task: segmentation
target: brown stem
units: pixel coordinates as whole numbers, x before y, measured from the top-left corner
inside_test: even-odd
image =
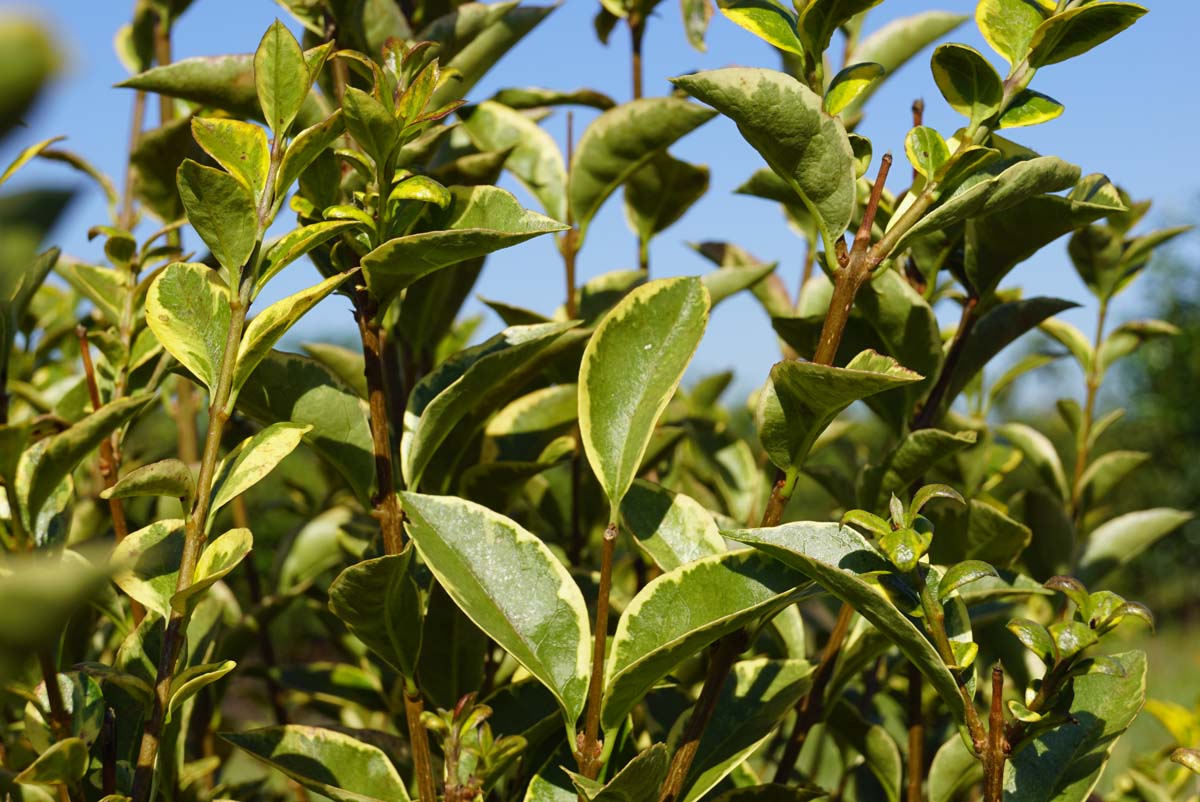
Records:
[[[815,364],[832,365],[834,361],[858,291],[871,277],[873,270],[881,260],[870,246],[871,233],[881,196],[892,161],[891,154],[884,154],[863,218],[845,263],[836,273],[832,297],[813,359]]]
[[[629,15],[627,19],[631,37],[631,55],[632,89],[633,100],[637,100],[643,98],[643,41],[645,30],[645,19],[641,14],[634,12]]]
[[[672,758],[668,773],[660,792],[659,802],[673,802],[679,797],[706,727],[711,719],[723,684],[739,654],[746,648],[748,639],[745,630],[740,630],[720,639],[714,647],[706,678],[678,746]]]
[[[776,475],[768,501],[760,522],[760,528],[768,528],[777,526],[781,523],[783,515],[794,491],[798,475],[794,473],[790,474],[780,469]]]
[[[1096,402],[1101,381],[1096,358],[1086,374],[1086,397],[1080,429],[1072,486],[1071,507],[1072,517],[1078,529],[1084,511],[1082,505],[1082,480],[1090,455],[1089,441],[1094,421]],[[1097,355],[1103,342],[1104,332],[1108,310],[1108,300],[1102,300],[1099,308],[1096,328],[1093,340],[1093,353]]]
[[[355,296],[355,316],[358,323],[364,358],[364,369],[368,390],[368,404],[373,446],[377,488],[374,503],[374,513],[380,521],[385,553],[398,555],[404,546],[403,521],[399,501],[394,489],[394,474],[387,401],[384,384],[381,330],[375,318],[378,308],[365,287],[358,287]]]
[[[600,580],[595,618],[592,670],[588,693],[588,702],[584,736],[576,756],[581,772],[590,779],[595,779],[601,767],[602,744],[599,738],[605,655],[613,562],[618,531],[616,522],[610,522],[603,533]]]
[[[136,212],[133,186],[135,173],[132,157],[140,142],[145,117],[146,95],[144,91],[139,90],[135,92],[131,119],[128,149],[130,157],[127,164],[121,209],[118,220],[118,227],[130,231],[134,225]]]
[[[108,797],[117,793],[117,757],[116,724],[115,713],[111,707],[106,707],[105,712],[101,737],[102,764],[101,781],[103,795]]]
[[[94,412],[99,412],[103,405],[95,375],[94,365],[90,353],[90,347],[87,331],[81,324],[76,329],[88,392]],[[104,438],[99,445],[100,458],[98,467],[106,489],[115,486],[118,469],[112,442],[109,438]],[[129,533],[121,499],[109,498],[108,502],[117,543],[121,542]]]
[[[437,798],[436,782],[433,770],[428,736],[421,718],[423,711],[423,700],[414,683],[405,687],[404,700],[413,763],[417,779],[419,802],[436,802]]]
[[[907,802],[923,802],[922,781],[924,773],[924,718],[922,702],[922,692],[923,680],[922,675],[915,665],[910,663],[908,673],[907,706],[908,740],[908,749]]]
[[[1004,675],[1002,668],[998,662],[992,669],[992,694],[989,717],[989,726],[986,752],[983,760],[985,772],[985,802],[1002,802],[1004,766],[1008,749],[1004,731],[1003,694]]]
[[[568,319],[574,319],[577,313],[576,302],[576,257],[578,249],[578,233],[574,226],[574,216],[569,202],[566,208],[566,224],[571,227],[561,236],[559,247],[564,263],[566,290],[565,306]],[[573,111],[568,111],[566,117],[566,162],[569,167],[573,160],[574,145],[573,124]],[[568,197],[570,196],[570,175],[569,170],[565,190]]]
[[[287,725],[288,719],[282,690],[275,678],[278,662],[268,625],[263,621],[259,635],[259,651],[265,667],[265,682],[269,700],[276,723],[280,725]],[[264,597],[260,578],[253,550],[243,559],[250,599],[255,608],[261,608]],[[249,519],[243,495],[239,495],[230,503],[234,525],[239,528],[249,528]]]
[[[154,44],[155,60],[159,66],[168,66],[172,61],[171,30],[169,20],[159,16],[154,28]],[[164,94],[159,94],[159,100],[160,120],[163,125],[175,119],[174,97]]]
[[[912,430],[927,429],[934,425],[940,417],[941,408],[952,377],[963,352],[967,341],[977,321],[976,312],[978,307],[979,299],[972,291],[964,302],[958,326],[939,375],[938,379],[911,425]]]

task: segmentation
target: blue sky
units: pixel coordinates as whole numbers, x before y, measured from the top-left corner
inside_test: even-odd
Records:
[[[1041,70],[1032,87],[1064,102],[1066,114],[1049,124],[1011,132],[1020,143],[1080,165],[1085,173],[1104,172],[1139,198],[1156,199],[1150,222],[1176,221],[1190,209],[1200,183],[1192,155],[1200,94],[1195,85],[1194,32],[1200,24],[1200,4],[1184,0],[1150,0],[1150,13],[1130,30],[1083,57]],[[48,20],[62,31],[68,66],[55,91],[30,117],[30,129],[13,133],[0,150],[2,163],[18,148],[52,135],[67,135],[67,143],[113,176],[122,176],[132,93],[111,87],[126,76],[111,47],[114,32],[127,19],[133,3],[119,0],[45,0],[7,6]],[[685,243],[710,239],[732,241],[773,262],[790,288],[797,284],[803,249],[772,204],[731,194],[762,163],[729,121],[718,118],[677,144],[674,155],[711,166],[712,186],[705,199],[657,239],[650,257],[654,276],[697,274],[710,269]],[[620,29],[606,48],[591,33],[597,0],[566,0],[476,88],[469,99],[481,99],[506,86],[593,87],[624,101],[630,97],[629,40]],[[676,0],[664,0],[649,26],[645,46],[646,95],[669,93],[668,77],[688,71],[734,65],[777,66],[772,49],[718,15],[713,21],[706,54],[691,49],[684,40]],[[929,73],[927,51],[898,73],[873,97],[861,132],[873,139],[875,154],[893,150],[902,169],[893,170],[889,187],[897,192],[908,183],[902,143],[911,122],[909,108],[915,97],[927,100],[926,122],[949,135],[962,121],[941,99]],[[768,319],[748,296],[735,298],[717,308],[691,374],[736,369],[740,393],[761,382],[777,356]],[[197,0],[177,25],[175,57],[252,52],[265,28],[277,17],[296,28],[283,9],[270,0]],[[476,290],[479,295],[549,312],[562,301],[561,263],[548,237],[493,256]],[[1066,318],[1090,330],[1096,314],[1066,257],[1063,240],[1014,271],[1007,284],[1023,284],[1028,294],[1055,295],[1086,304]],[[636,243],[624,220],[619,196],[612,198],[597,218],[579,262],[582,279],[635,265]],[[85,240],[88,226],[106,221],[103,202],[94,192],[76,204],[55,238],[68,252],[85,259],[101,259],[100,247]],[[351,335],[353,326],[345,301],[333,299],[303,321],[291,341]],[[971,14],[975,3],[965,0],[887,0],[868,18],[868,32],[889,20],[933,8]],[[272,284],[270,301],[316,281],[316,272],[297,264]],[[51,180],[69,184],[77,179],[54,165],[33,165],[14,184]],[[949,38],[976,46],[1004,68],[969,21]],[[1114,311],[1116,322],[1138,312],[1138,294],[1131,292]],[[475,300],[469,310],[487,314],[483,333],[497,331],[500,322]],[[562,112],[544,124],[562,142],[566,128]],[[578,114],[576,137],[592,115]],[[534,206],[514,182],[504,184]],[[948,323],[954,310],[941,310]]]

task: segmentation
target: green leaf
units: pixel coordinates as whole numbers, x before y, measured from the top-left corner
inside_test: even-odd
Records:
[[[406,410],[400,450],[402,471],[408,488],[418,488],[434,456],[456,427],[474,410],[482,409],[504,390],[503,381],[522,370],[527,370],[575,324],[567,322],[510,327],[481,344],[460,352],[427,375],[413,388]]]
[[[195,482],[191,471],[186,464],[177,459],[169,458],[139,467],[123,476],[111,487],[101,492],[100,496],[105,499],[150,496],[167,496],[181,499],[184,510],[190,509],[195,495]]]
[[[1000,567],[1009,566],[1031,542],[1032,534],[1029,528],[997,508],[977,499],[971,499],[966,508],[943,506],[930,514],[938,535],[931,546],[931,558],[937,564],[948,564],[969,558],[982,560]]]
[[[147,295],[146,308],[147,324],[167,351],[212,391],[216,387],[219,369],[224,353],[230,322],[229,291],[216,271],[202,264],[173,262],[154,278]]]
[[[624,194],[626,217],[643,246],[655,235],[676,222],[705,194],[709,186],[709,168],[676,159],[664,151],[658,153],[629,177]]]
[[[477,105],[460,110],[464,128],[476,146],[485,151],[500,151],[511,150],[504,165],[539,202],[547,215],[556,220],[566,220],[566,192],[567,178],[564,160],[552,136],[531,118],[495,101],[485,101]]]
[[[967,792],[983,781],[982,762],[968,748],[961,737],[954,735],[939,748],[934,757],[928,773],[928,790],[930,802],[951,802],[966,797]]]
[[[706,51],[705,38],[712,15],[712,6],[710,0],[681,0],[681,8],[684,24],[685,32],[689,42],[695,49],[702,52]]]
[[[2,185],[23,166],[51,147],[58,142],[62,141],[66,137],[56,136],[42,141],[21,150],[0,176],[0,185]],[[7,120],[5,125],[7,129]]]
[[[938,585],[938,600],[948,599],[951,593],[966,585],[987,577],[1000,577],[993,566],[985,562],[976,560],[969,560],[950,566]]]
[[[711,303],[713,308],[722,301],[743,290],[748,289],[755,293],[762,286],[764,282],[775,270],[777,263],[739,266],[727,265],[701,275],[701,280],[709,293]]]
[[[1069,714],[1078,723],[1066,724],[1039,734],[1012,755],[1006,763],[1004,781],[1005,800],[1020,802],[1084,802],[1095,787],[1114,746],[1141,709],[1145,694],[1146,662],[1144,652],[1131,651],[1111,656],[1125,672],[1121,677],[1096,672],[1075,678],[1072,684],[1074,692]]]
[[[385,164],[399,143],[401,130],[399,122],[384,104],[370,94],[354,87],[348,87],[343,97],[343,118],[346,130],[377,166]]]
[[[334,220],[315,223],[298,228],[285,235],[267,248],[258,276],[255,295],[259,293],[267,282],[287,266],[345,230],[357,226],[357,221]]]
[[[876,63],[867,62],[850,65],[841,70],[834,77],[825,93],[824,108],[828,114],[838,115],[881,80],[886,74],[884,67]]]
[[[258,365],[267,355],[282,336],[305,314],[344,282],[352,274],[348,272],[334,275],[314,286],[294,294],[269,306],[254,317],[244,331],[239,347],[232,385],[233,392],[237,393],[245,383]]]
[[[363,561],[346,568],[329,587],[329,608],[360,641],[397,671],[409,678],[414,677],[420,652],[422,613],[419,591],[409,569],[412,555],[411,547],[401,553]]]
[[[325,119],[312,125],[297,134],[288,146],[281,161],[276,179],[275,196],[279,198],[283,197],[291,186],[322,152],[329,148],[345,130],[343,114],[341,109],[337,109]]]
[[[1131,26],[1148,11],[1138,4],[1123,2],[1094,2],[1057,13],[1040,25],[1030,40],[1028,59],[1031,67],[1035,69],[1061,62],[1085,53]]]
[[[265,191],[270,159],[269,148],[265,132],[259,126],[237,120],[222,118],[193,117],[191,122],[192,134],[201,148],[228,172],[240,181],[253,195],[256,200],[260,199]]]
[[[639,753],[622,768],[611,780],[599,787],[597,783],[573,772],[569,773],[582,799],[592,802],[654,802],[658,796],[658,790],[666,777],[670,762],[666,745],[656,744]]]
[[[1168,508],[1155,508],[1125,514],[1112,519],[1098,527],[1088,536],[1079,564],[1078,577],[1086,585],[1094,585],[1120,566],[1130,561],[1163,537],[1194,518],[1194,513]]]
[[[855,157],[845,130],[841,124],[822,110],[822,99],[794,78],[773,70],[745,68],[729,68],[698,73],[673,79],[675,85],[734,120],[743,137],[763,156],[769,166],[792,187],[805,207],[817,222],[827,247],[848,228],[856,203]]]
[[[170,599],[175,593],[178,580],[179,563],[182,557],[184,541],[184,521],[175,519],[159,521],[126,536],[113,551],[112,562],[122,567],[115,578],[116,584],[131,598],[167,619],[171,613]]]
[[[254,250],[258,233],[258,221],[256,205],[251,191],[232,175],[200,164],[190,159],[185,159],[178,169],[177,178],[179,193],[189,222],[220,264],[234,276],[238,276]]]
[[[1095,355],[1092,346],[1086,335],[1073,325],[1057,319],[1052,318],[1042,322],[1039,327],[1041,331],[1054,339],[1067,348],[1084,372],[1090,372]]]
[[[853,59],[860,62],[873,62],[881,65],[889,76],[894,73],[925,47],[961,25],[968,17],[964,15],[941,11],[929,11],[890,21],[863,39],[854,50]],[[847,117],[858,114],[865,102],[883,82],[870,85],[854,102],[846,113]]]
[[[773,528],[726,531],[723,535],[761,550],[804,574],[845,603],[849,604],[888,638],[923,673],[958,722],[963,720],[963,703],[954,678],[925,636],[878,589],[877,585],[865,578],[876,572],[890,572],[889,568],[874,548],[855,531],[836,524],[814,523],[793,523]]]
[[[167,721],[177,717],[174,715],[184,704],[201,690],[229,674],[238,665],[232,659],[224,661],[191,666],[179,672],[172,678],[167,713]]]
[[[257,759],[278,770],[309,790],[338,802],[408,802],[409,798],[405,785],[387,756],[379,749],[338,731],[302,725],[287,725],[280,727],[270,727],[239,733],[222,733],[221,738],[244,750]]]
[[[1049,15],[1044,5],[1037,0],[983,0],[977,5],[975,15],[978,26],[988,44],[1014,67],[1026,58],[1035,32]]]
[[[611,97],[595,90],[585,88],[569,91],[538,87],[512,87],[499,90],[490,100],[515,110],[536,109],[559,105],[579,105],[605,111],[617,105]]]
[[[895,359],[870,351],[863,351],[842,368],[789,360],[777,363],[771,370],[770,382],[759,395],[756,418],[763,447],[774,464],[783,471],[795,471],[801,467],[819,436],[850,403],[882,391],[920,380],[921,376],[899,365]]]
[[[368,286],[379,301],[387,301],[422,277],[437,270],[515,245],[540,235],[565,230],[566,226],[537,213],[522,208],[516,198],[506,191],[491,186],[451,187],[453,200],[449,208],[435,215],[431,230],[389,240],[363,257],[361,262]]]
[[[1175,336],[1181,332],[1179,328],[1165,321],[1147,320],[1124,323],[1109,334],[1096,353],[1097,369],[1103,374],[1113,363],[1135,352],[1146,342],[1155,338]]]
[[[1006,626],[1026,648],[1033,652],[1047,667],[1053,665],[1057,658],[1057,648],[1054,641],[1046,627],[1036,622],[1026,619],[1016,618],[1009,621]]]
[[[969,218],[994,214],[1005,210],[1030,197],[1064,190],[1073,187],[1080,177],[1080,169],[1055,157],[1033,157],[1005,167],[997,174],[984,170],[962,181],[899,240],[892,252],[897,254],[917,238],[944,229]],[[898,220],[902,212],[898,210],[891,220]]]
[[[935,129],[927,126],[918,126],[911,130],[905,140],[905,152],[914,169],[927,179],[933,179],[949,160],[951,155],[947,143]]]
[[[883,0],[810,0],[800,15],[798,30],[809,58],[819,60],[828,48],[833,35],[839,27],[847,23],[856,15],[863,13],[879,4]]]
[[[969,46],[958,44],[943,44],[934,51],[931,65],[935,80],[943,96],[954,109],[968,118],[973,125],[982,124],[999,111],[1004,97],[1003,81],[995,69],[982,54]]]
[[[616,520],[621,501],[636,476],[656,425],[674,393],[700,341],[707,322],[710,303],[707,291],[697,278],[678,278],[653,281],[632,291],[600,322],[588,343],[582,359],[579,376],[579,430],[591,467],[609,499],[611,522]]]
[[[1060,457],[1054,445],[1045,435],[1029,426],[1021,423],[1009,423],[998,427],[997,431],[1023,454],[1025,458],[1050,490],[1055,491],[1060,499],[1067,500],[1070,496],[1070,491]]]
[[[632,484],[621,503],[622,520],[639,545],[663,571],[670,571],[701,558],[724,553],[725,544],[711,515],[703,506],[689,496],[678,494],[645,480],[638,479]]]
[[[359,394],[316,360],[272,350],[262,361],[243,387],[237,399],[237,409],[263,426],[282,420],[309,427],[303,438],[305,443],[342,475],[361,503],[368,506],[375,484],[374,456],[366,405]]]
[[[1124,478],[1143,464],[1150,458],[1150,454],[1142,452],[1118,450],[1105,453],[1091,462],[1080,477],[1080,488],[1081,502],[1084,509],[1088,509],[1108,498],[1110,493],[1121,483]]]
[[[122,275],[113,269],[95,266],[59,258],[54,266],[55,271],[61,276],[76,290],[88,299],[110,324],[118,325],[121,321],[123,300],[129,289]]]
[[[155,67],[119,83],[118,87],[141,90],[187,101],[203,107],[220,109],[240,118],[265,120],[257,94],[252,54],[179,59],[167,65]],[[329,113],[320,97],[310,92],[305,99],[298,118],[302,125],[310,125],[324,119]]]
[[[210,522],[219,509],[263,479],[288,455],[298,446],[304,434],[308,433],[311,427],[290,422],[279,422],[270,425],[243,441],[228,454],[218,465],[212,487],[212,496],[209,513]]]
[[[36,520],[43,508],[80,463],[118,428],[124,425],[145,408],[152,399],[145,394],[116,400],[104,406],[63,431],[42,441],[39,449],[26,451],[17,465],[17,493],[21,507],[22,516],[30,521]]]
[[[88,768],[88,748],[82,739],[72,737],[56,742],[40,755],[28,766],[13,778],[13,782],[24,785],[55,785],[72,786],[83,778]]]
[[[873,509],[881,505],[883,496],[902,492],[927,473],[933,470],[944,460],[973,445],[977,439],[976,432],[969,430],[952,433],[936,429],[922,429],[911,432],[902,439],[879,466],[866,469],[861,480],[860,495],[863,504]]]
[[[1026,89],[1018,93],[998,119],[998,129],[1030,126],[1040,124],[1055,119],[1063,113],[1065,106],[1048,96],[1032,90]]]
[[[277,137],[284,136],[299,113],[309,90],[311,79],[302,49],[289,30],[276,19],[261,39],[253,59],[253,70],[255,90],[264,118]]]
[[[900,751],[894,739],[883,726],[867,722],[852,705],[843,700],[838,703],[830,719],[829,726],[835,739],[848,745],[861,756],[867,768],[878,782],[888,802],[900,802],[904,767]]]
[[[568,727],[572,727],[584,708],[591,660],[590,627],[582,593],[553,553],[537,538],[512,521],[481,506],[461,499],[402,493],[402,504],[410,522],[410,536],[435,577],[463,612],[556,696]],[[522,592],[511,593],[515,586]]]
[[[193,581],[188,587],[173,594],[170,598],[170,606],[174,611],[190,615],[206,590],[233,571],[242,560],[249,555],[254,543],[250,530],[245,528],[235,528],[210,541],[206,546],[197,563]]]
[[[1200,774],[1200,750],[1196,749],[1182,748],[1178,748],[1173,751],[1169,759],[1174,762],[1187,768],[1194,774]]]
[[[466,694],[477,690],[483,684],[485,655],[492,646],[491,640],[459,608],[440,585],[434,582],[429,591],[423,624],[418,670],[422,692],[438,706],[450,709]],[[536,680],[530,680],[549,700],[549,715],[556,716],[558,705],[553,696]]]
[[[780,50],[800,56],[805,54],[796,29],[797,21],[789,11],[776,0],[717,0],[717,4],[722,14],[736,24]]]
[[[775,613],[798,598],[807,584],[801,574],[749,549],[706,557],[661,575],[641,589],[622,614],[613,637],[606,669],[605,689],[601,720],[605,732],[613,733],[648,691],[677,665],[725,635]]]
[[[575,149],[569,169],[569,184],[568,201],[579,229],[579,243],[584,240],[590,223],[606,199],[639,168],[660,152],[713,117],[713,111],[679,98],[664,97],[660,98],[644,98],[620,105],[603,113],[588,126]]]
[[[759,658],[736,663],[721,687],[710,722],[704,731],[683,787],[685,791],[682,802],[695,802],[724,779],[735,767],[762,746],[789,711],[811,687],[813,666],[805,660],[771,660]],[[676,726],[676,732],[690,717],[690,711],[682,716]]]

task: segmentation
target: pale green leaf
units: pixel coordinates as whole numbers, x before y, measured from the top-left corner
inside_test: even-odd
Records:
[[[464,128],[480,150],[491,151],[511,150],[504,165],[539,201],[548,217],[561,221],[566,219],[566,167],[561,153],[552,136],[528,116],[495,101],[486,101],[460,111]]]
[[[723,553],[726,547],[711,514],[693,498],[640,479],[634,481],[621,503],[622,520],[640,546],[663,571],[670,571],[701,558]]]
[[[838,115],[866,93],[887,74],[884,67],[878,63],[867,62],[853,64],[844,68],[835,75],[825,93],[824,110],[831,115]]]
[[[205,117],[193,117],[191,124],[193,136],[204,151],[253,193],[254,199],[260,199],[265,191],[270,158],[269,148],[265,132],[259,126],[233,119]]]
[[[414,677],[420,652],[422,613],[420,595],[409,568],[412,555],[411,547],[401,553],[363,561],[345,569],[329,587],[329,608],[359,640],[396,670],[408,677]]]
[[[722,14],[736,24],[780,50],[799,56],[804,56],[804,50],[796,30],[797,21],[789,10],[776,0],[717,0],[717,4]]]
[[[82,779],[88,768],[88,746],[79,738],[70,737],[56,742],[13,778],[14,783],[25,785],[51,785],[72,786]]]
[[[198,560],[193,580],[189,586],[173,594],[170,598],[170,606],[176,612],[190,614],[199,602],[201,597],[210,587],[233,571],[243,559],[249,555],[254,544],[250,530],[245,528],[235,528],[208,542]]]
[[[119,478],[113,486],[101,492],[101,498],[125,498],[145,496],[167,496],[181,499],[184,510],[189,510],[195,495],[195,482],[191,471],[186,464],[177,459],[169,458],[141,466]]]
[[[258,233],[258,218],[256,204],[251,190],[235,177],[222,171],[201,165],[190,159],[184,159],[177,172],[178,190],[189,222],[220,264],[234,276],[239,274],[254,250]]]
[[[1085,53],[1134,24],[1142,16],[1147,13],[1147,9],[1137,4],[1125,2],[1094,2],[1065,10],[1054,15],[1039,26],[1030,40],[1028,58],[1031,67],[1035,69],[1061,62]]]
[[[1049,489],[1055,492],[1059,498],[1065,500],[1069,498],[1070,491],[1060,457],[1053,443],[1042,433],[1027,425],[1013,422],[1000,426],[997,431],[1025,456],[1032,467]]]
[[[311,426],[288,422],[277,422],[266,427],[240,443],[218,464],[212,484],[212,497],[209,513],[210,522],[219,509],[260,481],[299,445],[303,436],[311,430]]]
[[[1051,11],[1039,0],[981,0],[976,7],[975,17],[979,28],[988,44],[1014,67],[1025,59],[1028,54],[1031,41],[1038,28],[1046,19]]]
[[[311,80],[303,51],[291,32],[276,19],[262,38],[254,55],[253,68],[255,90],[264,118],[277,137],[284,136],[299,113],[308,93]]]
[[[982,54],[969,46],[958,44],[943,44],[935,50],[932,59],[932,69],[935,80],[943,96],[954,109],[968,118],[973,125],[982,124],[999,111],[1004,97],[1003,81],[995,69]]]
[[[1112,519],[1098,527],[1088,535],[1082,556],[1079,561],[1078,578],[1087,585],[1094,585],[1120,566],[1132,560],[1160,539],[1192,519],[1195,515],[1191,512],[1167,508],[1155,508],[1125,514]]]

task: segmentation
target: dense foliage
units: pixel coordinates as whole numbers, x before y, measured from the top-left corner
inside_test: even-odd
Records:
[[[476,99],[472,87],[554,7],[427,0],[281,0],[304,34],[274,23],[254,54],[171,61],[171,32],[189,0],[140,0],[116,43],[129,68],[135,130],[123,189],[52,139],[27,146],[0,183],[32,158],[52,159],[94,178],[112,213],[88,233],[104,242],[105,264],[84,263],[42,242],[68,198],[38,189],[0,197],[0,706],[0,793],[15,800],[374,800],[664,802],[779,800],[1085,802],[1146,697],[1146,655],[1109,646],[1114,628],[1154,622],[1149,608],[1103,588],[1112,573],[1191,518],[1171,507],[1112,512],[1111,497],[1147,456],[1101,446],[1119,411],[1102,414],[1096,398],[1112,365],[1175,327],[1155,320],[1108,324],[1110,303],[1181,229],[1145,230],[1148,206],[1100,176],[1019,145],[1008,130],[1052,121],[1064,106],[1033,88],[1039,71],[1090,52],[1146,13],[1134,3],[1081,0],[979,0],[973,22],[1006,65],[960,43],[932,50],[933,79],[964,127],[944,134],[916,120],[902,146],[913,171],[901,193],[884,187],[893,163],[855,130],[871,94],[890,73],[968,20],[934,11],[871,29],[872,0],[719,0],[722,14],[780,50],[783,68],[737,67],[677,76],[672,97],[642,97],[641,45],[658,0],[601,0],[595,32],[629,29],[635,98],[620,104],[598,92],[523,87]],[[781,205],[809,253],[798,295],[736,242],[700,243],[714,268],[703,276],[650,280],[649,244],[706,194],[709,170],[671,156],[671,145],[723,114],[767,163],[739,190]],[[781,358],[748,403],[722,401],[727,373],[680,385],[715,304],[751,291],[775,326]],[[562,307],[546,313],[492,301],[508,328],[476,345],[459,313],[489,254],[543,235],[556,239],[566,286]],[[1196,799],[1200,713],[1153,704],[1180,749],[1143,758],[1112,785],[1111,800]],[[1026,373],[1059,358],[1076,360],[1087,381],[1057,404],[1073,441],[1060,451],[1043,431],[994,416],[994,402]],[[1005,282],[1012,269],[1062,237],[1100,318],[1093,338],[1054,317],[1073,302],[1025,295]],[[23,65],[5,75],[0,132],[9,134],[56,63],[48,39],[35,25],[2,23],[0,63]],[[597,212],[620,189],[643,263],[576,285],[575,264]],[[292,325],[334,292],[352,302],[361,348],[313,342],[300,355],[275,349]],[[555,106],[601,109],[564,156],[541,123]],[[270,306],[255,302],[266,284],[305,257],[324,280]],[[996,378],[983,371],[1012,342],[1039,327],[1064,349],[1021,359]],[[688,36],[700,48],[712,12],[708,0],[682,0]],[[504,170],[520,181],[536,211],[495,185]],[[960,322],[942,337],[935,306],[958,306]],[[877,425],[843,413],[861,401]],[[273,222],[295,219],[287,234],[267,238]],[[153,97],[159,122],[142,130]]]

